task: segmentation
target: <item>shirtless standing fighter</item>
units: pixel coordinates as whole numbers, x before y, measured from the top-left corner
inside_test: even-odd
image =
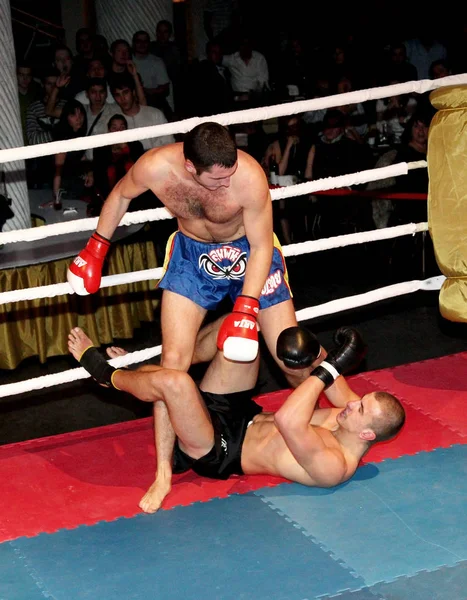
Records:
[[[334,408],[315,408],[319,395],[344,373],[358,365],[364,355],[365,347],[358,332],[351,328],[340,328],[335,335],[337,346],[288,397],[276,413],[266,413],[252,400],[258,372],[259,358],[251,363],[228,362],[220,351],[216,351],[216,324],[199,333],[194,360],[213,358],[198,388],[187,373],[155,366],[146,366],[134,371],[113,369],[91,344],[91,340],[77,327],[69,334],[69,350],[100,384],[113,386],[130,393],[142,400],[166,404],[177,438],[174,456],[174,468],[179,473],[192,468],[198,475],[225,480],[232,474],[266,474],[283,477],[308,486],[331,487],[348,480],[355,472],[361,458],[375,442],[390,439],[402,428],[405,418],[404,408],[395,397],[379,390],[360,397],[347,386],[341,386],[342,394],[333,396]],[[278,354],[296,352],[303,344],[303,336],[310,336],[306,348],[315,355],[302,358],[313,361],[320,345],[311,333],[298,327],[284,331],[278,338]],[[158,505],[145,496],[139,506],[146,512],[156,512],[163,499],[160,495]]]
[[[231,135],[224,126],[209,121],[198,126],[185,135],[183,143],[171,144],[146,152],[115,187],[104,204],[96,231],[91,237],[85,249],[75,258],[68,272],[68,280],[77,294],[94,293],[99,289],[103,262],[110,246],[110,239],[133,198],[150,189],[178,220],[178,231],[169,239],[164,267],[165,273],[159,285],[163,290],[161,313],[162,345],[161,365],[168,368],[187,371],[192,361],[196,337],[207,311],[215,308],[222,299],[229,294],[234,302],[233,312],[224,321],[218,336],[218,345],[226,357],[233,360],[250,361],[256,357],[258,349],[257,320],[269,350],[294,387],[310,373],[310,368],[295,370],[286,366],[276,355],[276,342],[280,331],[297,324],[287,277],[285,262],[272,229],[272,206],[267,179],[262,168],[249,154],[237,149]],[[160,504],[159,496],[165,496],[171,477],[171,459],[175,438],[165,403],[155,403],[156,448],[158,459],[156,479],[147,494],[155,505]]]

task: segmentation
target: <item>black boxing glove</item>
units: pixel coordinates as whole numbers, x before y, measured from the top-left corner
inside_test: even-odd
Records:
[[[281,332],[277,340],[276,348],[276,352],[279,359],[284,362],[285,366],[292,369],[301,369],[309,367],[320,355],[321,347],[319,342],[315,335],[306,329],[298,326],[285,329]]]
[[[360,334],[357,330],[350,327],[341,327],[336,332],[334,336],[334,341],[337,347],[329,352],[325,360],[310,373],[315,376],[325,383],[325,388],[329,387],[339,376],[352,370],[358,366],[366,354],[367,347]]]

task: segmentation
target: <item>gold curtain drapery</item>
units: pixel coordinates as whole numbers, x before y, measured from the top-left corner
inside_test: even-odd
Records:
[[[72,327],[79,326],[86,332],[96,345],[109,343],[118,338],[127,339],[132,338],[135,329],[140,327],[142,323],[154,321],[154,312],[158,304],[157,281],[152,280],[104,288],[94,295],[82,296],[74,294],[0,305],[0,369],[14,369],[25,359],[36,355],[42,364],[51,356],[68,355],[67,340],[68,334]],[[2,291],[23,289],[66,282],[66,274],[72,258],[25,267],[0,270],[0,287]],[[136,241],[132,243],[113,244],[103,275],[109,275],[136,271],[158,267],[153,241]]]

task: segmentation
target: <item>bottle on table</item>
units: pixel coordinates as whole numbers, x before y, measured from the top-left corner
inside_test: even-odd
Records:
[[[272,185],[277,185],[278,183],[278,165],[276,161],[274,156],[270,156],[269,167],[269,180]]]

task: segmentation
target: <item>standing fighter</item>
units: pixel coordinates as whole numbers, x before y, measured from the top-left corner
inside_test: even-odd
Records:
[[[253,361],[258,353],[258,323],[269,350],[294,387],[310,374],[310,366],[300,370],[301,365],[291,358],[292,369],[276,356],[276,342],[280,332],[297,324],[284,259],[272,228],[272,206],[268,183],[263,169],[250,155],[238,149],[228,129],[214,122],[205,122],[187,133],[182,143],[174,143],[146,152],[112,190],[103,207],[96,231],[91,237],[85,249],[75,258],[68,272],[68,280],[77,294],[94,293],[99,289],[103,263],[110,246],[110,239],[133,199],[150,189],[177,219],[178,229],[168,241],[163,276],[159,284],[163,291],[161,313],[162,345],[161,364],[167,368],[187,371],[192,361],[196,337],[207,311],[214,309],[228,294],[234,303],[233,312],[224,319],[216,342],[228,360]],[[156,448],[158,459],[156,479],[148,493],[156,498],[166,492],[171,476],[171,459],[175,437],[165,403],[155,403]]]

